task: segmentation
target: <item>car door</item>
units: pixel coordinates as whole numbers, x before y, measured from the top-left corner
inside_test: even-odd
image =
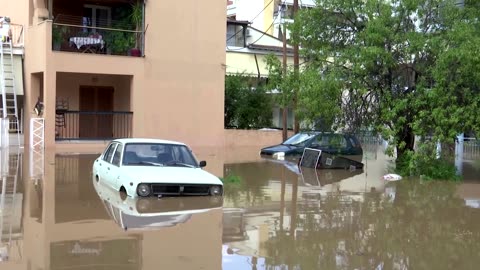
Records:
[[[112,185],[110,177],[110,173],[112,165],[111,162],[116,147],[118,143],[111,143],[111,144],[107,150],[101,161],[100,166],[101,176],[100,178],[107,184],[111,186]]]
[[[120,168],[121,160],[123,149],[123,144],[119,143],[116,148],[113,155],[109,172],[109,177],[111,181],[111,184],[114,189],[118,190],[122,184],[122,183],[119,182],[120,174]]]
[[[108,155],[111,150],[112,152],[112,149],[113,143],[110,143],[105,149],[103,153],[95,160],[95,167],[94,165],[95,170],[94,172],[98,177],[100,180],[104,180],[104,170],[103,170],[105,166],[105,159]]]

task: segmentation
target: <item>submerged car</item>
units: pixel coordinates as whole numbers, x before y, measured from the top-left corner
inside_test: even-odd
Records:
[[[126,138],[124,139],[116,139],[110,142],[102,154],[94,161],[92,175],[96,180],[106,184],[130,197],[169,196],[223,196],[223,182],[217,177],[203,169],[206,165],[206,161],[197,161],[189,147],[185,143],[156,139]]]
[[[363,150],[359,141],[355,135],[351,134],[334,133],[314,131],[307,132],[300,132],[292,136],[282,143],[280,144],[262,148],[259,154],[264,157],[270,157],[281,160],[291,158],[293,159],[301,157],[305,148],[310,148],[322,150],[324,152],[332,155],[344,157],[360,162],[363,157]]]

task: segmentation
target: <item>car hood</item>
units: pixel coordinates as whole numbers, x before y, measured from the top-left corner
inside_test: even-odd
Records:
[[[270,153],[284,152],[287,153],[294,150],[300,148],[297,146],[279,144],[281,145],[277,145],[266,147],[260,150],[263,152]]]
[[[222,181],[217,177],[210,173],[200,168],[174,167],[150,166],[127,166],[122,168],[122,174],[128,175],[130,179],[138,182],[165,183],[188,184],[210,184],[223,185]]]

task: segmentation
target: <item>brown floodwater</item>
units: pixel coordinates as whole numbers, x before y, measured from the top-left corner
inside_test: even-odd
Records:
[[[462,162],[463,183],[428,182],[412,179],[388,182],[381,179],[384,174],[390,172],[391,160],[383,155],[378,147],[366,147],[363,170],[316,170],[305,168],[299,169],[295,163],[258,158],[258,149],[229,149],[225,152],[207,148],[196,150],[197,158],[208,161],[206,170],[229,180],[225,185],[225,195],[222,199],[205,197],[181,198],[122,199],[119,193],[91,179],[91,165],[97,154],[63,154],[47,153],[43,155],[4,150],[1,155],[2,193],[0,202],[1,218],[0,269],[51,270],[73,269],[297,269],[480,269],[480,168],[478,160],[466,160]]]

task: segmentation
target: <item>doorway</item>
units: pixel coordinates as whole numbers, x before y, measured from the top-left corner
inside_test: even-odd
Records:
[[[85,138],[96,139],[113,138],[113,102],[114,88],[109,86],[80,86],[80,98],[79,105],[80,109],[79,122],[79,138]]]

